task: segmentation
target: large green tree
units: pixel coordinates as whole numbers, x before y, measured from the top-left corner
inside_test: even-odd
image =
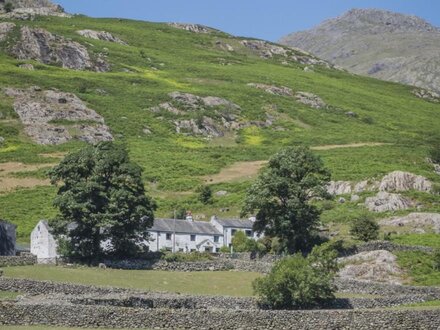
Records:
[[[102,242],[106,242],[109,249],[106,253],[121,256],[132,256],[140,251],[139,243],[148,238],[147,229],[153,225],[155,204],[146,194],[141,177],[141,167],[130,161],[128,153],[124,147],[110,142],[103,142],[96,145],[90,145],[77,152],[69,154],[50,173],[52,183],[59,186],[58,193],[53,205],[58,208],[59,213],[50,223],[54,233],[60,240],[64,254],[86,260],[92,260],[103,255]]]
[[[280,151],[270,159],[268,165],[261,173],[247,193],[242,214],[256,213],[256,220],[254,224],[254,230],[265,235],[278,238],[280,243],[280,249],[285,252],[292,253],[299,251],[306,251],[310,249],[319,220],[320,210],[309,202],[314,198],[327,196],[325,187],[330,179],[330,173],[324,167],[320,158],[314,154],[306,147],[290,147]]]

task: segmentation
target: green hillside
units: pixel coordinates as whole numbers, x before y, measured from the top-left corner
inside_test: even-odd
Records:
[[[36,84],[43,89],[55,88],[75,94],[104,118],[116,141],[127,145],[133,159],[144,168],[144,178],[149,192],[159,202],[158,216],[170,216],[174,207],[187,207],[197,215],[237,216],[244,192],[249,184],[249,176],[255,175],[254,163],[239,163],[237,175],[214,175],[236,163],[265,160],[283,146],[304,144],[315,147],[333,173],[333,180],[357,180],[380,177],[393,170],[403,170],[423,175],[438,183],[440,179],[426,160],[429,143],[440,130],[440,105],[414,97],[411,87],[353,75],[343,71],[316,65],[310,70],[304,70],[305,65],[276,56],[266,59],[241,44],[240,39],[218,32],[203,34],[181,30],[164,24],[115,19],[97,19],[80,16],[70,18],[40,17],[33,21],[14,21],[17,25],[9,39],[0,43],[0,87],[28,88]],[[24,133],[22,125],[13,109],[13,99],[0,93],[0,135],[6,140],[0,147],[0,165],[16,162],[32,165],[29,171],[11,171],[7,177],[37,182],[26,188],[0,191],[0,216],[19,225],[19,239],[26,242],[30,231],[39,219],[54,216],[51,200],[56,190],[44,181],[45,164],[55,164],[64,153],[81,147],[82,143],[77,141],[55,146],[44,146],[33,143]],[[175,133],[174,114],[164,112],[156,113],[150,109],[169,100],[168,94],[177,91],[203,96],[214,96],[224,98],[240,106],[240,121],[265,121],[269,114],[274,124],[266,127],[251,125],[216,138]],[[111,72],[76,71],[32,61],[21,61],[10,56],[6,50],[18,37],[19,29],[22,25],[39,27],[85,45],[92,54],[105,53],[111,66]],[[247,85],[249,82],[288,87],[295,91],[309,92],[320,96],[328,106],[323,109],[315,109],[286,96],[273,95]],[[349,203],[342,205],[334,202],[326,206],[325,221],[346,222],[354,215],[366,211]],[[75,32],[83,28],[109,32],[129,44],[125,45],[82,37]],[[215,196],[214,204],[206,206],[197,201],[196,187],[210,183],[214,192],[225,190],[229,193],[224,197]],[[440,210],[438,197],[421,193],[414,197],[425,203],[426,210]],[[34,64],[35,71],[24,70],[18,66],[24,63]],[[184,117],[198,119],[197,111],[189,112]],[[226,50],[218,45],[229,44],[234,50]],[[354,112],[357,116],[348,116],[346,112]]]

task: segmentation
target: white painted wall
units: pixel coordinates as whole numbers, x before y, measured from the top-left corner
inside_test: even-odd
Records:
[[[31,244],[30,249],[31,253],[37,256],[38,263],[51,263],[56,262],[56,258],[58,257],[57,250],[57,243],[52,235],[47,229],[46,225],[40,221],[34,229],[31,234]]]
[[[217,235],[195,234],[195,241],[191,241],[191,234],[185,233],[176,233],[174,237],[174,233],[169,233],[169,239],[167,239],[167,232],[150,232],[150,241],[146,244],[149,246],[149,250],[153,252],[159,251],[162,249],[168,249],[173,250],[174,242],[175,238],[175,252],[188,252],[195,251],[204,252],[206,248],[210,248],[212,252],[215,252],[222,247],[224,243],[222,235]],[[219,237],[218,238],[218,242],[215,242],[215,236]]]

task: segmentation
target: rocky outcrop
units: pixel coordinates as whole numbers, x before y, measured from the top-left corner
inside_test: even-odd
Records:
[[[5,1],[0,1],[0,17],[3,17],[17,19],[28,19],[32,18],[37,15],[42,16],[51,16],[70,17],[70,15],[65,13],[63,8],[61,6],[54,4],[48,0],[16,0],[12,1],[9,1],[13,4],[13,8],[12,12],[6,13],[4,9]]]
[[[202,97],[189,93],[173,92],[167,95],[172,100],[158,105],[150,110],[158,114],[162,111],[166,111],[174,115],[176,118],[173,122],[176,128],[176,132],[182,134],[190,134],[201,135],[209,137],[216,137],[223,136],[226,130],[237,130],[243,126],[238,120],[238,115],[241,109],[238,105],[226,99],[213,96]],[[194,117],[191,113],[198,113],[197,119],[191,118]]]
[[[395,211],[407,209],[413,207],[413,202],[410,200],[398,194],[394,194],[386,192],[380,192],[375,196],[366,198],[365,202],[365,206],[371,211],[376,212],[380,212]]]
[[[293,96],[293,92],[290,88],[282,86],[281,87],[270,85],[263,84],[259,83],[248,83],[247,86],[263,90],[268,93],[271,94],[281,96]]]
[[[86,47],[76,42],[68,40],[63,37],[55,35],[41,28],[32,28],[25,26],[20,30],[21,36],[20,40],[16,45],[12,47],[11,52],[17,59],[24,60],[35,60],[47,64],[51,64],[60,65],[65,68],[79,70],[92,70],[102,72],[109,71],[109,64],[103,58],[103,56],[99,56],[95,59],[92,59]]]
[[[297,92],[295,95],[295,99],[299,102],[306,105],[316,109],[321,109],[326,107],[327,106],[325,102],[318,96],[312,93],[306,92]]]
[[[26,90],[9,88],[5,89],[5,94],[14,98],[14,109],[24,126],[25,132],[36,142],[40,144],[61,144],[73,139],[77,139],[92,143],[112,140],[112,136],[109,129],[104,123],[104,119],[93,110],[88,108],[76,95],[55,90],[42,90],[38,87],[33,87]]]
[[[403,279],[402,278],[404,273],[397,263],[397,257],[389,251],[383,250],[376,250],[378,251],[362,252],[352,256],[338,259],[338,262],[343,265],[342,269],[338,273],[339,277],[343,280],[347,279],[352,280],[358,280],[372,282],[383,282],[391,284],[402,284]]]
[[[305,65],[318,65],[326,67],[330,67],[329,63],[325,61],[319,59],[299,49],[296,49],[271,43],[266,41],[260,40],[245,39],[240,42],[243,46],[247,48],[257,55],[264,59],[270,59],[279,57],[284,61],[291,61],[299,63]],[[288,65],[288,62],[284,63]]]
[[[87,30],[81,30],[77,31],[78,34],[84,37],[96,40],[100,40],[105,41],[116,43],[123,45],[127,45],[127,43],[120,39],[114,36],[110,33],[105,31],[98,31],[86,29]]]
[[[327,192],[332,195],[337,195],[350,194],[352,191],[352,183],[348,181],[331,181],[327,186]]]
[[[7,37],[10,32],[15,28],[16,24],[9,22],[3,22],[1,23],[0,24],[0,42],[4,41]]]
[[[379,222],[381,226],[392,226],[399,227],[410,228],[413,232],[418,229],[426,230],[432,230],[435,232],[440,234],[440,214],[436,213],[419,213],[411,213],[408,215],[400,217],[395,217],[387,219],[384,219]]]
[[[423,99],[430,102],[436,103],[440,103],[440,94],[434,92],[429,90],[417,88],[419,89],[413,89],[412,93],[419,98]]]
[[[197,24],[193,24],[181,23],[171,22],[173,23],[168,23],[168,25],[178,29],[185,30],[190,32],[197,33],[207,34],[215,32],[220,32],[220,31],[203,25]]]
[[[425,192],[430,192],[432,188],[432,183],[428,180],[422,176],[415,175],[411,173],[399,171],[394,171],[385,176],[380,183],[379,189],[382,191],[404,191],[413,190]]]

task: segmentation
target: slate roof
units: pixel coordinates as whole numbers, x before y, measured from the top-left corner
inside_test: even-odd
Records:
[[[252,229],[254,224],[251,220],[247,219],[217,219],[219,218],[216,219],[217,223],[218,223],[224,227],[241,228],[248,229]]]
[[[185,220],[175,220],[175,229],[174,226],[174,219],[154,219],[154,225],[147,231],[168,232],[184,233],[193,234],[223,235],[223,234],[208,222],[200,221],[193,221],[193,222]]]

